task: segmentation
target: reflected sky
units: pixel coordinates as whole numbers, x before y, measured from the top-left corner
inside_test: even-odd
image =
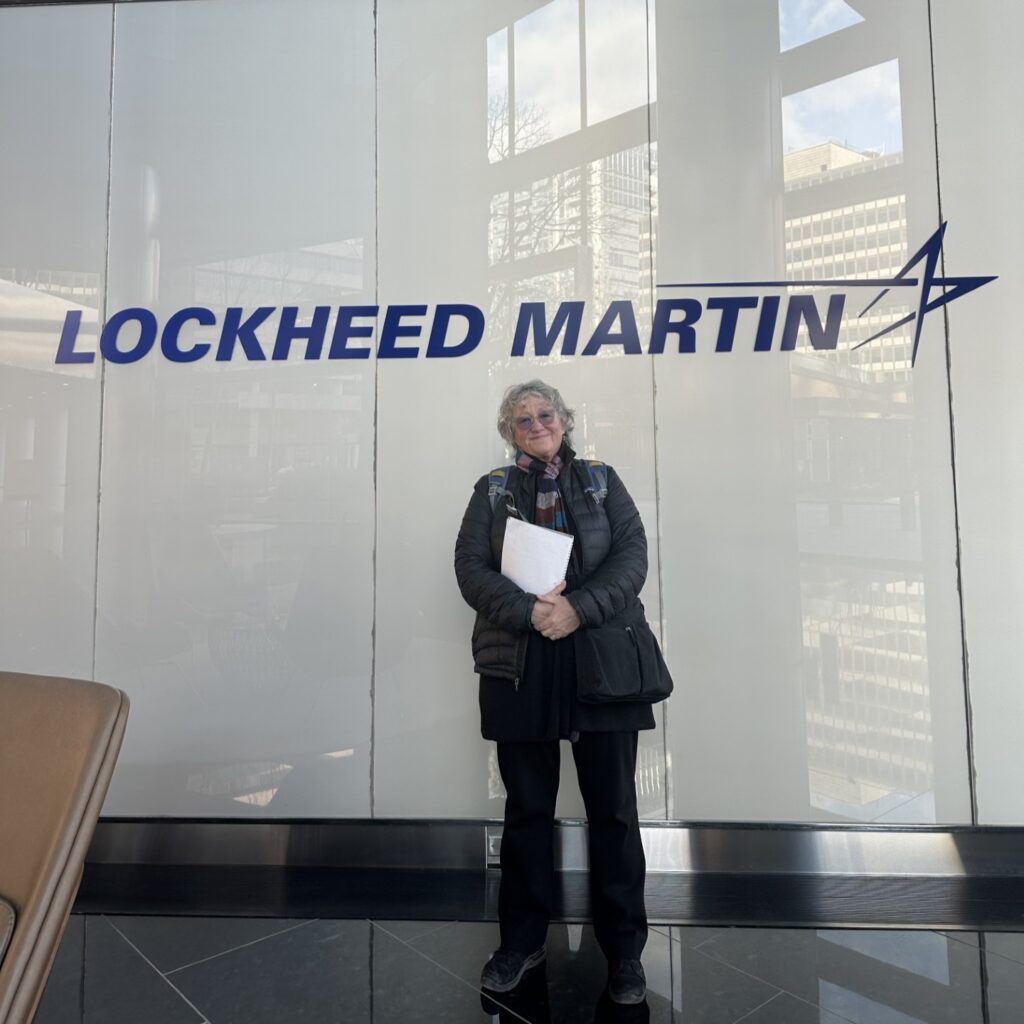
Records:
[[[509,83],[508,46],[509,29],[505,28],[489,36],[487,42],[488,108],[488,157],[491,162],[507,157],[509,153],[508,97]]]
[[[818,1001],[823,1010],[836,1014],[839,1019],[855,1021],[859,1024],[917,1024],[926,1024],[927,1019],[906,1013],[840,985],[823,979],[819,980]]]
[[[788,151],[803,149],[826,141],[835,141],[855,150],[883,155],[901,152],[903,148],[899,70],[898,60],[892,60],[847,75],[785,97],[782,103],[784,148]]]
[[[578,129],[581,123],[579,57],[578,0],[553,0],[546,5],[515,23],[515,75],[516,151],[520,152]]]
[[[587,122],[592,124],[647,103],[647,0],[586,0]]]
[[[784,51],[833,33],[865,20],[843,0],[779,0],[780,47]]]
[[[942,1021],[968,1022],[1009,1021],[1015,1017],[1000,1015],[996,1007],[1008,1008],[1019,996],[1023,979],[1018,964],[1009,972],[994,957],[984,957],[972,933],[957,933],[958,937],[928,931],[776,930],[738,929],[724,930],[700,947],[701,953],[746,972],[816,1006],[823,1020],[840,1020],[862,1024],[913,1024]],[[804,1019],[784,1016],[777,1019]]]
[[[950,974],[946,938],[940,934],[928,931],[905,933],[826,930],[816,932],[819,938],[878,961],[921,976],[942,984],[949,984]]]
[[[514,76],[509,67],[509,27],[493,33],[487,38],[489,139],[488,148],[491,162],[528,150],[646,104],[649,92],[649,27],[648,0],[586,0],[581,24],[579,0],[552,0],[512,23]],[[509,126],[507,114],[510,94],[513,99],[515,125]],[[512,127],[514,142],[508,136]]]

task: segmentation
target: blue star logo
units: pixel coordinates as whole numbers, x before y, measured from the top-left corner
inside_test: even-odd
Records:
[[[920,295],[917,309],[852,347],[858,348],[890,333],[916,320],[911,360],[912,367],[916,360],[925,315],[970,292],[996,279],[996,276],[969,276],[941,277],[935,274],[941,257],[942,243],[948,222],[943,222],[940,226],[895,276],[861,312],[858,317],[866,315],[887,293],[891,287],[902,286],[907,287],[920,286]],[[911,270],[923,262],[925,267],[920,278],[912,278],[908,276]],[[932,299],[932,291],[937,288],[943,289],[940,294]]]
[[[912,367],[916,361],[925,315],[986,284],[997,279],[997,275],[979,276],[938,276],[937,272],[942,254],[942,243],[948,222],[943,222],[893,278],[861,279],[821,279],[679,283],[657,284],[658,289],[777,288],[803,287],[842,288],[879,288],[879,292],[857,317],[864,317],[892,288],[920,288],[919,301],[915,310],[852,347],[858,348],[916,321],[911,358]],[[910,272],[923,263],[923,270],[920,276],[910,276]],[[942,289],[939,294],[933,295],[936,289]]]

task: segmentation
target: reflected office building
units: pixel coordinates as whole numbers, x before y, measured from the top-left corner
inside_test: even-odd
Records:
[[[910,458],[913,425],[910,330],[904,329],[863,344],[897,315],[890,309],[843,321],[838,350],[821,357],[804,349],[793,361],[794,416],[797,501],[801,546],[801,588],[809,782],[813,807],[842,819],[881,821],[898,807],[901,820],[935,821],[924,581],[920,570],[918,509]],[[899,189],[903,153],[880,154],[830,140],[785,153],[785,263],[787,279],[871,279],[895,277],[909,257],[905,195]],[[888,546],[884,571],[878,559],[880,538]]]

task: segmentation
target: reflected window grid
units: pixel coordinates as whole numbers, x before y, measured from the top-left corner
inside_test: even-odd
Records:
[[[520,303],[528,301],[558,302],[570,295],[588,300],[588,327],[593,326],[594,310],[615,298],[651,299],[650,217],[651,165],[645,117],[641,131],[634,131],[622,140],[631,143],[591,162],[552,166],[552,173],[491,195],[488,248],[491,269],[490,320],[501,331],[508,331]],[[569,130],[583,136],[594,119],[588,118],[586,58],[580,67],[581,86],[560,96],[559,103],[573,108],[557,111],[537,99],[529,85],[522,89],[523,73],[532,74],[541,21],[551,29],[561,52],[581,53],[622,32],[646,52],[646,4],[635,0],[554,0],[488,37],[488,155],[492,164],[531,150],[542,150]],[[646,82],[643,89],[619,90],[618,108],[599,101],[595,106],[595,118],[601,120],[620,112],[623,104],[646,107]],[[606,349],[599,356],[615,355]]]
[[[913,479],[913,411],[910,332],[900,331],[859,348],[853,347],[910,310],[894,302],[859,319],[848,314],[836,350],[825,359],[811,354],[794,363],[794,450],[802,557],[801,580],[809,788],[812,806],[840,818],[871,821],[892,813],[901,820],[935,821],[931,705],[928,678],[924,580],[920,571],[918,490]],[[898,60],[829,80],[782,101],[783,134],[788,146],[783,158],[784,258],[785,277],[815,279],[885,278],[898,272],[908,259],[907,196],[901,189],[903,156],[899,119]],[[783,50],[863,21],[833,4],[800,0],[780,0]],[[871,564],[883,536],[896,538],[885,543],[906,567],[885,573]],[[889,152],[857,143],[873,133],[898,140]],[[799,7],[808,37],[786,37]],[[786,59],[801,62],[805,54],[797,48]],[[807,5],[819,8],[816,28]]]

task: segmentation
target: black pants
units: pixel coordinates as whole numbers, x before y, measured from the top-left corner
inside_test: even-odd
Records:
[[[582,733],[572,747],[588,821],[591,904],[596,939],[609,960],[639,957],[648,936],[644,898],[645,861],[639,829],[634,778],[637,750],[637,732]],[[507,794],[501,850],[501,874],[499,913],[502,949],[531,953],[544,944],[554,897],[554,812],[559,779],[559,741],[546,742],[497,742],[498,763]]]

